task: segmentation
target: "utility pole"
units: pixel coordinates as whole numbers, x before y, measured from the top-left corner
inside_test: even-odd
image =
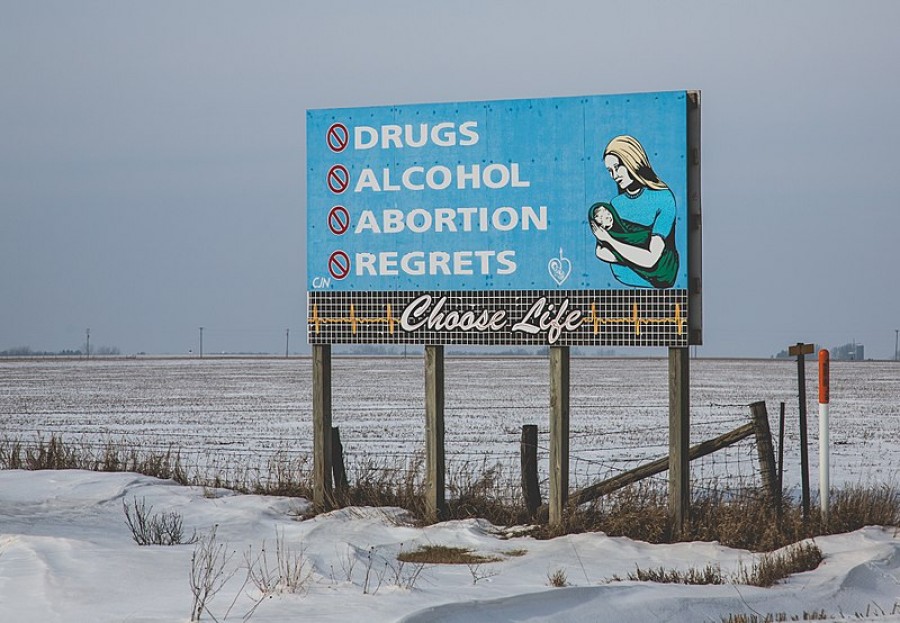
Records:
[[[290,330],[288,327],[286,330],[286,341],[285,354],[285,358],[289,358],[289,336]]]
[[[895,351],[894,360],[896,361],[900,360],[900,329],[895,329]]]
[[[203,358],[203,331],[204,327],[200,326],[202,327],[199,327],[199,358]]]
[[[89,359],[90,357],[90,328],[86,328],[86,358]]]

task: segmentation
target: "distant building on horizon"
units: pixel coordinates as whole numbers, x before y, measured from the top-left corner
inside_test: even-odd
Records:
[[[832,360],[841,361],[862,361],[865,359],[864,352],[864,345],[853,342],[839,346],[833,347],[829,350],[829,355]],[[776,359],[791,359],[795,357],[789,354],[789,352],[786,348],[773,357]],[[818,353],[820,346],[814,344],[813,353]]]
[[[864,361],[864,345],[858,344],[854,342],[831,348],[830,354],[831,360],[846,361]]]

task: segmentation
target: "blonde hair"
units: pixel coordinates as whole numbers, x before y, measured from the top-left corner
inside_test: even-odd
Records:
[[[656,190],[668,189],[668,186],[660,180],[650,165],[648,156],[639,141],[629,135],[621,135],[612,139],[605,148],[603,156],[614,155],[625,166],[634,180],[643,186]]]

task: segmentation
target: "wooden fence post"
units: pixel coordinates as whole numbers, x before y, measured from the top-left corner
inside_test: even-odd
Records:
[[[425,350],[425,359],[426,463],[426,507],[431,521],[438,521],[446,517],[445,480],[445,448],[444,443],[445,435],[444,412],[445,399],[444,384],[444,347],[440,345],[426,345]]]
[[[550,346],[550,454],[549,521],[552,526],[558,526],[562,524],[565,509],[568,499],[569,461],[569,418],[570,396],[570,350],[568,346]]]
[[[321,511],[327,509],[331,502],[332,482],[331,429],[332,425],[331,362],[331,346],[326,344],[314,344],[312,348],[313,364],[313,478],[313,502],[316,509]]]
[[[796,345],[790,346],[788,350],[790,355],[797,356],[798,373],[799,407],[801,458],[801,491],[803,514],[804,521],[808,521],[810,516],[810,494],[808,448],[808,438],[806,404],[805,355],[813,352],[814,348],[813,344],[805,344],[799,341]]]
[[[345,494],[349,487],[343,454],[343,449],[338,427],[332,427],[331,432],[332,467],[334,487],[338,494]]]
[[[534,425],[523,425],[522,429],[520,449],[521,463],[521,484],[526,508],[530,517],[534,517],[541,504],[540,492],[538,479],[537,458],[538,426]]]
[[[761,476],[765,492],[773,505],[780,506],[781,493],[778,489],[778,480],[776,471],[774,453],[766,406],[765,402],[761,401],[750,405],[751,414],[755,430],[756,444]]]
[[[780,402],[779,427],[779,439],[778,462],[778,490],[783,491],[784,455],[785,423],[785,402]]]

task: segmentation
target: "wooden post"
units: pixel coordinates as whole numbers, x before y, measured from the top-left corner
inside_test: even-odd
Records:
[[[549,521],[552,526],[559,526],[563,523],[564,512],[568,499],[569,461],[569,419],[570,397],[570,350],[568,346],[550,346],[550,458],[549,507]]]
[[[789,347],[789,354],[797,356],[798,370],[799,405],[801,457],[801,476],[803,520],[808,522],[810,514],[810,495],[807,424],[806,403],[805,360],[805,355],[813,352],[814,348],[813,344],[806,344],[799,342],[795,345]]]
[[[439,521],[446,516],[445,481],[445,454],[444,439],[445,435],[444,412],[445,395],[444,390],[444,347],[440,345],[426,345],[425,350],[425,359],[426,463],[426,507],[431,521]]]
[[[349,486],[343,455],[343,450],[338,427],[332,427],[331,432],[332,469],[334,486],[336,491],[340,494],[345,494]]]
[[[689,348],[674,348],[669,348],[669,484],[668,488],[669,516],[675,540],[685,535],[689,519],[690,499],[690,465],[689,452],[690,440],[689,391]]]
[[[781,496],[778,487],[773,448],[765,401],[760,401],[750,405],[751,414],[755,430],[757,451],[763,487],[772,504],[780,506],[779,502]]]
[[[331,362],[331,346],[326,344],[313,344],[312,348],[313,362],[313,457],[313,503],[317,510],[326,510],[330,504],[332,487],[331,425],[332,421]]]
[[[778,463],[778,488],[779,492],[783,491],[784,456],[785,423],[785,402],[780,402],[779,429],[779,440]]]
[[[522,429],[520,449],[521,463],[521,481],[524,500],[527,511],[530,517],[534,517],[541,504],[540,492],[538,479],[537,456],[538,426],[534,425],[523,425]]]

